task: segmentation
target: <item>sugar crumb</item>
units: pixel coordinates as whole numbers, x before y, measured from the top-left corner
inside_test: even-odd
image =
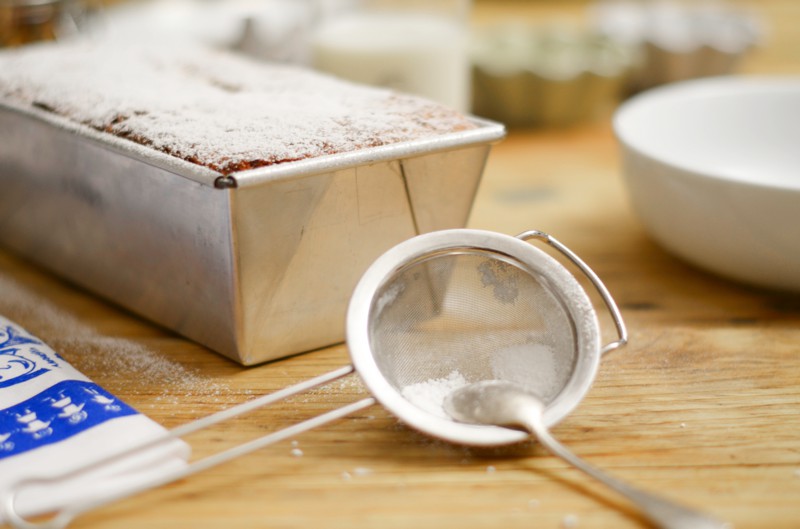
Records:
[[[579,523],[579,519],[577,515],[573,514],[567,514],[562,520],[561,525],[563,529],[574,529],[578,527]]]

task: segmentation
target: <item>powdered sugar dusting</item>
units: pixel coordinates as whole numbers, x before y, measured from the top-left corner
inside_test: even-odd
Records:
[[[356,85],[293,66],[262,63],[235,54],[193,46],[174,46],[169,49],[106,43],[99,45],[81,41],[53,45],[48,43],[0,53],[0,97],[14,104],[39,107],[101,131],[105,131],[221,172],[228,172],[432,136],[473,127],[461,114],[418,97],[402,95],[386,90]]]
[[[492,373],[494,378],[518,384],[534,392],[546,402],[552,401],[568,382],[572,365],[571,356],[565,355],[558,355],[555,349],[543,343],[526,343],[499,349],[491,358]]]
[[[19,324],[45,342],[80,371],[117,375],[122,373],[147,381],[148,385],[165,388],[165,396],[170,390],[179,392],[182,396],[196,394],[220,394],[224,387],[193,370],[176,362],[138,342],[122,338],[105,336],[75,317],[59,308],[49,300],[8,277],[0,275],[0,313]]]
[[[52,303],[42,296],[27,288],[11,278],[0,275],[0,313],[24,327],[30,332],[46,342],[50,342],[68,337],[75,338],[89,337],[95,334],[94,330],[73,316],[59,309]]]
[[[443,418],[449,418],[443,407],[444,401],[447,395],[459,388],[467,385],[467,381],[463,375],[457,371],[453,371],[448,376],[440,378],[434,378],[417,383],[408,385],[402,388],[401,393],[408,401],[425,411]]]

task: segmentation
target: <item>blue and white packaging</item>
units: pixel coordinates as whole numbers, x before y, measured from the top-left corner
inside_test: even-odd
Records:
[[[23,480],[58,477],[167,435],[164,428],[132,408],[77,371],[49,347],[14,323],[0,316],[0,497]],[[176,439],[170,440],[115,461],[50,483],[22,487],[15,501],[15,510],[22,516],[41,514],[75,504],[98,500],[128,489],[152,482],[161,476],[185,466],[190,452],[188,444]],[[1,511],[0,524],[5,523]]]

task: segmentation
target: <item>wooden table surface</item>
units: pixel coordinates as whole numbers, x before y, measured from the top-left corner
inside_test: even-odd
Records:
[[[493,150],[469,225],[514,234],[533,227],[551,232],[581,255],[602,277],[620,305],[630,331],[630,345],[605,357],[593,388],[576,411],[554,429],[554,434],[580,456],[627,481],[719,515],[739,528],[800,528],[800,295],[766,292],[726,281],[685,264],[652,243],[631,211],[619,170],[617,146],[607,121],[563,130],[514,131]],[[209,471],[87,514],[74,521],[75,528],[337,528],[551,528],[568,527],[621,529],[645,526],[643,520],[622,500],[530,442],[498,449],[474,449],[440,442],[408,428],[380,406],[373,407]],[[341,345],[252,368],[244,368],[78,289],[8,253],[0,252],[0,312],[47,341],[79,370],[168,428],[349,363],[347,349]],[[250,414],[225,427],[189,438],[197,458],[367,395],[354,374],[327,387]],[[800,62],[790,62],[784,33],[778,34],[778,46],[756,52],[745,69],[800,73]],[[800,17],[795,2],[768,3],[777,28],[797,28]],[[604,333],[612,334],[611,322],[603,320]]]

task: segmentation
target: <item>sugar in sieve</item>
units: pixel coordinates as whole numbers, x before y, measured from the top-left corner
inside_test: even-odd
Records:
[[[62,476],[28,480],[11,489],[2,500],[2,507],[14,527],[63,528],[78,514],[123,497],[188,476],[380,402],[402,421],[429,435],[455,443],[490,446],[517,442],[529,438],[523,431],[497,426],[464,424],[426,410],[404,397],[404,388],[456,372],[468,382],[497,378],[518,384],[542,396],[545,402],[544,422],[551,427],[575,408],[589,389],[595,377],[602,354],[626,344],[627,331],[616,304],[596,274],[568,248],[544,232],[529,231],[515,237],[488,231],[459,229],[422,234],[397,245],[378,258],[364,274],[353,292],[347,315],[347,341],[353,364],[173,429],[165,437]],[[355,369],[373,395],[342,407],[192,463],[182,469],[163,474],[157,481],[62,509],[43,522],[31,522],[15,509],[16,496],[109,464],[167,440],[177,438],[351,374]],[[589,278],[611,315],[619,337],[601,348],[600,325],[590,298],[575,277],[556,259],[527,242],[534,239],[553,246]]]

